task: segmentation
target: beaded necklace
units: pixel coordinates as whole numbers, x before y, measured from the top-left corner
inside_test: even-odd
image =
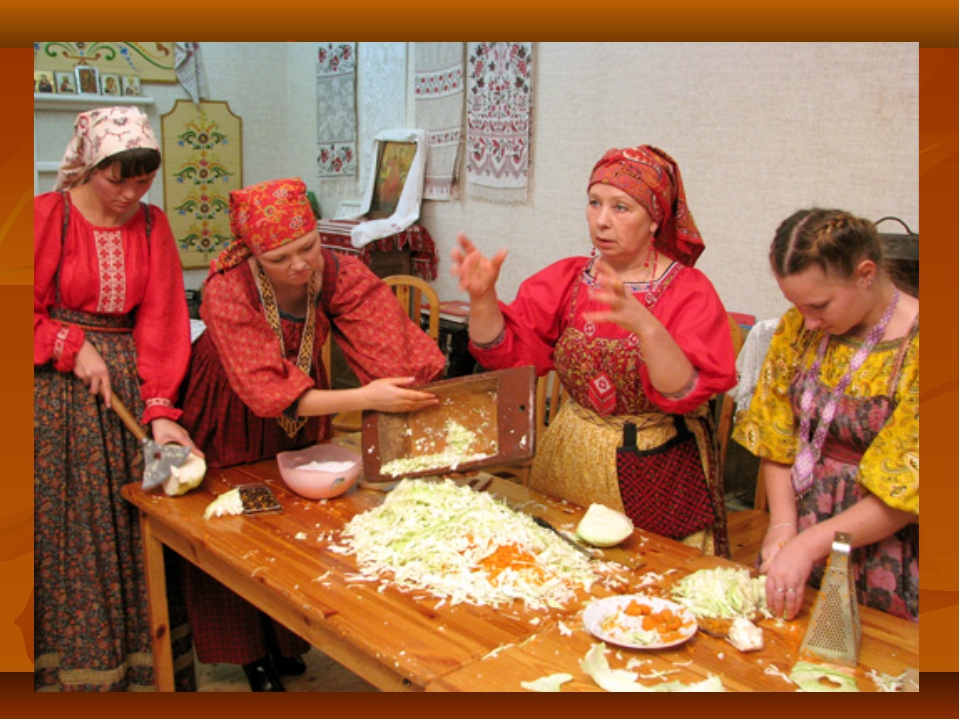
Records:
[[[644,296],[644,305],[649,310],[654,306],[659,298],[656,285],[657,275],[657,267],[658,253],[654,248],[652,240],[650,241],[647,260],[645,265],[650,265],[652,262],[652,268],[647,291]],[[664,285],[661,281],[661,290]]]
[[[305,323],[298,353],[297,366],[303,373],[309,375],[312,365],[316,323],[316,301],[320,283],[319,273],[313,272],[308,285]],[[278,304],[271,283],[259,262],[255,262],[256,268],[255,278],[264,308],[265,318],[278,339],[282,359],[286,354]],[[290,438],[294,438],[307,422],[308,418],[303,417],[293,418],[282,415],[276,418],[278,423]]]
[[[819,422],[812,438],[810,434],[814,401],[813,396],[818,380],[821,366],[832,336],[825,332],[819,344],[815,359],[805,380],[800,402],[802,415],[799,433],[800,449],[791,470],[791,479],[795,492],[800,496],[812,486],[814,468],[820,457],[827,433],[839,404],[839,400],[852,380],[853,376],[865,361],[876,344],[882,337],[893,315],[900,297],[899,291],[894,287],[893,296],[879,321],[869,332],[864,342],[852,357],[841,379],[831,392],[828,400],[822,411]]]

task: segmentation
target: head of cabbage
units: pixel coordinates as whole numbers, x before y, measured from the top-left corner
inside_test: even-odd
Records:
[[[612,547],[624,541],[633,532],[634,526],[632,521],[624,514],[599,503],[593,503],[589,507],[577,527],[576,534],[587,543],[596,547]]]

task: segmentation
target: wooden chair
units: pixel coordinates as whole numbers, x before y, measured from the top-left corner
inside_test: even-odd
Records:
[[[544,431],[555,416],[564,402],[568,399],[568,394],[554,369],[537,379],[535,398],[535,426],[538,439],[542,437]],[[529,477],[533,459],[527,461],[506,465],[487,468],[486,472],[526,485],[529,483]]]
[[[762,473],[758,473],[757,484],[753,508],[729,512],[727,516],[727,520],[731,559],[745,565],[752,566],[759,555],[760,550],[769,525],[770,518],[767,509],[764,480]]]
[[[439,342],[439,300],[436,291],[423,279],[410,275],[392,275],[383,278],[383,282],[392,289],[400,304],[407,312],[410,318],[419,326],[421,322],[421,315],[424,307],[429,307],[429,317],[426,332],[435,342]],[[334,436],[361,432],[362,424],[362,413],[358,411],[338,413],[332,420],[332,430]],[[323,350],[324,360],[330,373],[330,336]]]
[[[383,282],[392,288],[400,303],[407,311],[411,319],[419,325],[421,321],[421,313],[424,306],[429,306],[429,317],[426,332],[434,341],[439,342],[439,301],[437,293],[431,285],[419,277],[410,275],[392,275],[383,278]]]
[[[727,521],[732,560],[752,566],[759,553],[769,522],[764,481],[758,474],[753,508],[727,513]],[[719,446],[719,459],[721,471],[726,467],[727,453],[732,432],[735,408],[735,402],[730,394],[724,394],[720,400],[717,427]],[[739,355],[745,340],[742,329],[732,314],[728,314],[735,355]]]
[[[729,440],[732,432],[735,407],[735,401],[731,395],[724,393],[719,399],[719,409],[717,421],[717,432],[719,443],[719,463],[721,468],[725,468]],[[735,358],[739,355],[745,340],[743,330],[732,314],[728,313],[728,322],[732,340]]]

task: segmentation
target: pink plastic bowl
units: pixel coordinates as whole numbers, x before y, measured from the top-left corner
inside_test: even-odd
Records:
[[[319,444],[299,450],[279,453],[277,459],[281,477],[290,489],[302,497],[313,499],[324,499],[333,498],[343,494],[356,483],[361,469],[361,457],[357,452],[339,445],[329,444]],[[350,467],[338,472],[331,472],[302,468],[311,463],[341,463],[352,463]]]

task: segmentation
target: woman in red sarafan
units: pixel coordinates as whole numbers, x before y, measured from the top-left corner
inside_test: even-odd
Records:
[[[471,300],[469,327],[471,353],[484,368],[495,369],[533,364],[541,376],[554,367],[573,401],[564,404],[542,438],[531,471],[530,486],[584,506],[597,502],[627,513],[639,527],[676,537],[708,553],[728,554],[728,540],[715,430],[707,408],[710,397],[735,385],[735,362],[726,311],[710,280],[693,266],[705,246],[687,205],[679,168],[671,156],[652,146],[608,150],[595,165],[587,186],[587,220],[593,251],[590,257],[571,257],[554,263],[524,280],[513,303],[500,302],[494,287],[507,252],[502,250],[487,259],[463,234],[453,252],[454,271]],[[696,438],[695,448],[683,440],[690,493],[662,493],[657,503],[645,499],[655,486],[649,474],[622,472],[619,461],[627,454],[619,451],[631,425],[636,428],[636,446],[640,452],[663,447],[685,429]]]
[[[230,214],[234,242],[215,260],[204,286],[201,316],[207,327],[197,340],[183,392],[184,423],[206,455],[208,468],[222,467],[272,458],[279,452],[318,443],[330,437],[330,415],[350,410],[412,411],[437,403],[436,396],[413,388],[441,377],[446,361],[437,344],[409,319],[390,289],[360,261],[323,250],[303,181],[295,178],[266,182],[230,193]],[[306,642],[191,565],[186,578],[187,602],[199,659],[204,662],[242,664],[254,691],[283,691],[279,674],[300,674],[306,668],[299,656],[310,649]],[[329,390],[320,352],[330,332],[362,384],[357,389]]]
[[[169,223],[160,208],[139,202],[152,184],[161,161],[158,142],[146,116],[134,107],[107,107],[79,114],[60,168],[55,190],[34,199],[35,645],[35,686],[36,690],[109,691],[149,689],[154,685],[149,621],[136,509],[121,498],[120,487],[143,478],[143,460],[139,443],[109,407],[114,394],[150,428],[156,443],[176,442],[195,449],[186,431],[176,421],[181,413],[173,405],[190,356],[190,331],[180,263]],[[169,596],[178,689],[195,689],[186,619],[174,585]]]

